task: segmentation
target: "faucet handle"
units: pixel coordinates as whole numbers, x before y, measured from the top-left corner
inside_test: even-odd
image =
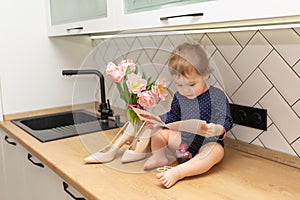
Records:
[[[108,113],[109,116],[113,116],[114,112],[111,108],[110,104],[109,99],[107,99]]]
[[[107,101],[108,109],[111,110],[110,103],[109,99],[107,99]]]
[[[111,108],[110,105],[109,100],[107,100],[107,103],[102,103],[99,105],[99,109],[98,110],[101,116],[101,120],[106,121],[107,121],[109,116],[113,116],[114,112]]]

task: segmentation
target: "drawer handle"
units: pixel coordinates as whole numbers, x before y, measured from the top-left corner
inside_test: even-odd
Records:
[[[173,16],[161,17],[160,18],[161,21],[171,19],[169,18],[174,18],[187,17],[191,17],[202,16],[205,14],[203,13],[190,13],[192,14],[177,15]]]
[[[35,165],[39,167],[44,168],[44,165],[42,163],[38,163],[32,160],[32,155],[28,153],[28,156],[27,157],[30,162]]]
[[[4,139],[8,144],[16,146],[17,145],[16,142],[10,141],[9,142],[9,137],[7,136],[6,135]]]
[[[69,187],[67,183],[63,182],[63,187],[65,192],[70,195],[73,199],[78,200],[85,200],[85,198],[80,197],[76,197],[68,190],[68,186]]]
[[[72,27],[74,28],[70,28],[66,29],[68,32],[74,30],[83,30],[85,28],[81,27]]]

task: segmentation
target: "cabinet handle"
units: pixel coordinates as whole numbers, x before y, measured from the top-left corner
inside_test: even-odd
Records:
[[[38,163],[32,160],[32,155],[28,153],[28,156],[27,157],[30,162],[35,165],[39,167],[44,168],[44,165],[42,163]]]
[[[70,28],[66,29],[68,32],[74,30],[83,30],[85,28],[81,27],[72,27],[74,28]]]
[[[17,145],[16,142],[10,141],[9,142],[9,137],[7,136],[6,135],[4,139],[8,144],[16,146]]]
[[[192,14],[177,15],[173,16],[161,17],[160,18],[161,21],[171,19],[169,18],[173,18],[188,17],[202,16],[205,14],[203,13],[190,13]]]
[[[85,200],[85,198],[80,197],[76,197],[68,190],[68,186],[69,187],[67,183],[63,182],[63,187],[65,192],[70,195],[73,199],[78,200]]]

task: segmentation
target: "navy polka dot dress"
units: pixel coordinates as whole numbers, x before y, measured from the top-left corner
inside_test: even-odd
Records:
[[[233,123],[227,98],[224,92],[217,88],[212,86],[210,86],[209,90],[208,90],[194,99],[189,99],[177,92],[175,94],[172,102],[170,111],[160,117],[167,123],[190,119],[197,119],[204,120],[208,123],[213,123],[223,125],[226,131],[229,131],[231,128]],[[181,132],[182,142],[187,143],[189,146],[188,150],[195,156],[198,152],[201,146],[209,142],[217,142],[223,146],[224,146],[224,142],[220,138],[224,138],[224,134],[220,136],[216,137],[204,137],[193,133],[185,132]]]

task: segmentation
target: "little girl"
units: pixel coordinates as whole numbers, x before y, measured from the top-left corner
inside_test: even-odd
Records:
[[[208,123],[201,127],[201,135],[185,132],[174,131],[167,129],[159,129],[151,138],[151,142],[152,156],[145,162],[144,169],[147,170],[167,165],[169,161],[166,155],[166,150],[167,146],[174,153],[179,147],[180,143],[184,143],[188,144],[188,151],[192,154],[193,158],[184,163],[178,165],[164,172],[158,173],[156,176],[166,188],[172,187],[177,181],[187,177],[201,174],[206,172],[216,164],[220,162],[224,156],[224,142],[225,132],[230,130],[232,126],[232,120],[228,101],[226,95],[218,88],[208,85],[206,81],[208,79],[211,72],[205,52],[199,45],[185,43],[180,45],[171,53],[168,64],[170,73],[176,85],[178,90],[175,94],[172,102],[170,111],[161,117],[166,123],[170,123],[176,121],[191,119],[197,119],[204,120]]]

